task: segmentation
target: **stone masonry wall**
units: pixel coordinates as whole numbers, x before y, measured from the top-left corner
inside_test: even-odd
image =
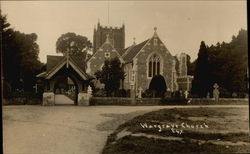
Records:
[[[147,66],[148,68],[147,59],[154,53],[161,57],[161,66],[162,70],[161,74],[165,79],[167,86],[167,88],[171,88],[171,83],[172,83],[171,79],[172,73],[172,68],[173,62],[172,64],[173,59],[174,59],[170,53],[163,44],[163,42],[157,37],[152,39],[151,39],[142,50],[136,57],[138,59],[137,62],[137,85],[138,89],[140,86],[143,90],[144,91],[149,88],[149,85],[152,78],[149,78],[148,75],[148,71]],[[154,39],[157,39],[157,45],[154,45]]]
[[[88,62],[88,67],[90,68],[87,68],[87,73],[92,74],[90,75],[94,75],[96,71],[101,70],[102,65],[103,67],[104,61],[108,58],[105,58],[105,52],[109,52],[110,54],[110,58],[112,58],[119,57],[118,53],[116,51],[110,44],[107,44],[102,47],[104,48],[99,49]]]

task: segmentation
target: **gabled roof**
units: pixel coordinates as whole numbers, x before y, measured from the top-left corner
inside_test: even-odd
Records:
[[[57,72],[67,63],[67,59],[66,56],[47,56],[47,68],[46,72],[43,72],[37,75],[37,77],[40,77],[48,79],[50,78]],[[85,58],[84,53],[79,53],[75,55],[70,55],[69,58],[69,64],[82,78],[86,80],[91,78],[91,76],[86,73],[85,70],[86,69]]]
[[[138,53],[146,44],[149,40],[148,38],[147,40],[146,40],[139,44],[131,46],[132,47],[129,47],[125,54],[123,56],[124,61],[127,62],[131,62],[133,59]]]
[[[106,48],[104,47],[110,46],[112,49],[113,50],[118,54],[118,58],[122,57],[121,56],[121,54],[115,49],[113,45],[110,41],[108,36],[107,35],[106,41],[96,50],[94,54],[87,59],[87,61],[91,60],[100,50]]]
[[[126,48],[121,50],[118,50],[118,52],[120,56],[124,56],[122,55],[127,51],[129,47]]]
[[[63,58],[63,56],[59,56],[47,55],[47,65],[46,63],[47,67],[47,71],[51,70],[51,69],[57,65]]]

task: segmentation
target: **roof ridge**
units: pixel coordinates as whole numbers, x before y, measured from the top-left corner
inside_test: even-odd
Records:
[[[138,53],[139,52],[140,52],[143,47],[144,49],[144,47],[147,43],[150,39],[151,40],[151,38],[149,39],[147,39],[144,41],[136,45],[132,46],[131,45],[131,49],[130,47],[126,52],[126,55],[125,53],[123,57],[124,61],[125,61],[127,62],[132,60]]]

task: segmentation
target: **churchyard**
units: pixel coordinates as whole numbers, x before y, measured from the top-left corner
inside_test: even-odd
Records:
[[[83,1],[67,2],[10,2],[6,1],[0,11],[2,42],[2,67],[3,145],[3,152],[7,154],[16,153],[34,154],[38,153],[61,154],[86,154],[169,153],[248,153],[250,148],[249,133],[249,81],[246,9],[246,2],[196,2],[140,1],[128,2],[120,1],[87,2]]]

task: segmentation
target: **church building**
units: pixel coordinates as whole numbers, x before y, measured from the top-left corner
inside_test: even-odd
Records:
[[[157,28],[155,27],[151,37],[150,35],[145,41],[137,44],[135,42],[131,45],[125,49],[125,26],[123,25],[119,28],[107,27],[101,26],[99,22],[94,30],[93,44],[94,48],[94,53],[87,61],[87,73],[94,76],[94,75],[97,70],[101,70],[105,60],[106,59],[117,57],[119,58],[123,66],[126,76],[124,81],[122,81],[122,88],[127,89],[133,90],[137,92],[139,88],[143,91],[147,90],[152,79],[156,75],[162,75],[164,78],[167,86],[167,90],[172,92],[180,90],[183,91],[190,91],[191,87],[191,82],[193,77],[187,75],[187,57],[185,53],[182,53],[178,56],[173,56],[167,48],[160,38],[157,33]]]

